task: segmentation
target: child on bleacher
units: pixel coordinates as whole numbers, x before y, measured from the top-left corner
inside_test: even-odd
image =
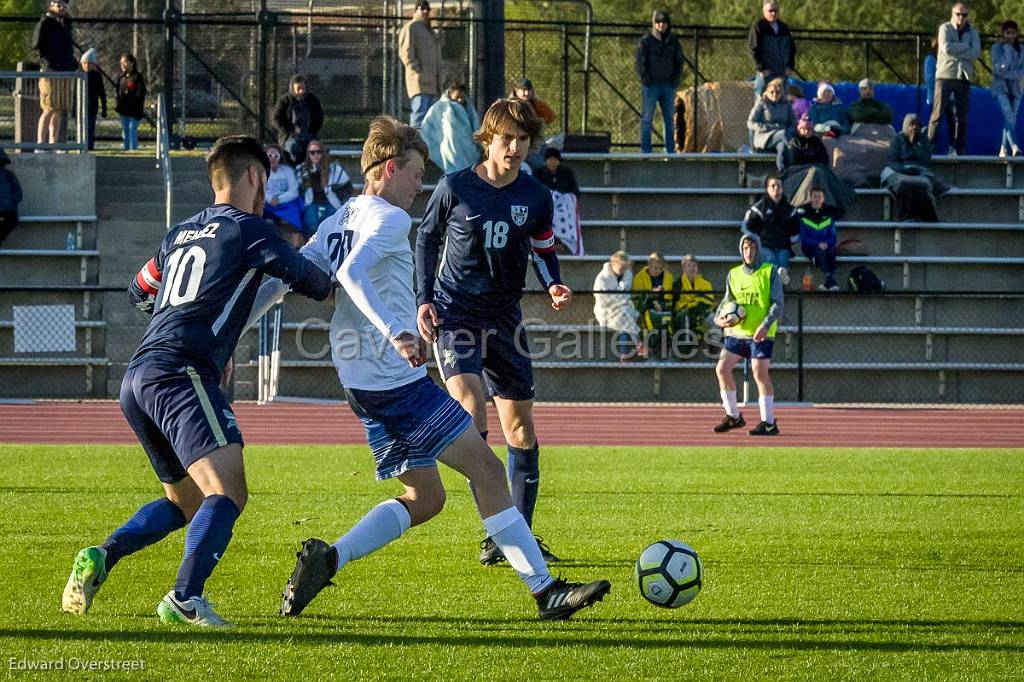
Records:
[[[793,211],[794,219],[798,225],[802,252],[813,264],[819,266],[825,276],[825,283],[818,288],[824,291],[840,291],[835,278],[837,234],[837,212],[835,208],[825,204],[825,194],[822,188],[813,188],[810,195],[811,202]]]

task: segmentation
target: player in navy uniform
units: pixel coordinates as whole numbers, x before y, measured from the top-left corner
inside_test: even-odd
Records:
[[[156,256],[131,283],[132,298],[139,301],[155,293],[153,317],[123,379],[120,400],[123,413],[138,437],[164,487],[165,496],[144,505],[101,545],[80,550],[63,595],[63,610],[84,615],[101,585],[117,561],[154,543],[188,523],[184,557],[174,586],[157,607],[161,621],[204,626],[231,625],[213,610],[203,594],[204,585],[229,544],[232,529],[247,500],[241,436],[234,416],[217,383],[243,329],[264,273],[286,280],[294,291],[322,301],[333,288],[329,277],[293,250],[261,216],[269,161],[256,139],[238,135],[218,140],[206,160],[216,204],[178,225],[166,234]]]
[[[571,290],[561,282],[552,226],[553,200],[547,188],[520,169],[533,141],[538,139],[543,124],[528,103],[517,100],[498,100],[488,109],[474,138],[484,147],[485,161],[441,178],[429,202],[416,239],[417,321],[421,336],[434,341],[438,365],[450,394],[473,416],[476,427],[487,439],[486,402],[488,393],[493,397],[508,448],[508,469],[514,502],[532,528],[539,481],[539,451],[532,416],[534,380],[520,305],[528,265],[532,260],[540,283],[551,296],[553,309],[564,310],[571,298]],[[490,537],[481,542],[481,563],[492,564],[505,558]],[[558,561],[543,544],[545,560]]]

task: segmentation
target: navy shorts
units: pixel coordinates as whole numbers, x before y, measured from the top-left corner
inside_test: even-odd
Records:
[[[436,460],[452,442],[472,425],[472,418],[463,408],[427,376],[398,388],[381,391],[345,389],[350,406],[363,424],[368,442],[376,463],[376,479],[382,480],[400,475],[412,469],[436,466]]]
[[[752,339],[742,338],[737,338],[728,335],[724,339],[724,349],[744,358],[763,359],[771,359],[774,343],[774,339],[767,339],[760,342],[756,342]]]
[[[482,376],[490,395],[510,400],[529,400],[535,396],[533,372],[525,326],[522,322],[522,314],[518,305],[488,317],[486,322],[476,321],[466,322],[453,315],[450,320],[441,310],[442,323],[434,349],[437,364],[444,380],[460,374],[473,374]]]
[[[121,409],[150,459],[153,469],[163,483],[175,483],[185,478],[190,465],[213,451],[230,443],[244,444],[235,416],[220,390],[218,378],[207,372],[201,373],[190,366],[172,361],[148,360],[128,369],[123,380],[120,395]]]

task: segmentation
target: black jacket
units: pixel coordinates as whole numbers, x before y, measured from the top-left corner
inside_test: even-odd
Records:
[[[636,70],[643,85],[669,85],[676,87],[681,81],[683,65],[683,59],[681,46],[677,37],[669,27],[663,38],[656,37],[653,29],[645,34],[638,42],[636,53]]]
[[[102,106],[102,117],[107,117],[107,97],[103,77],[100,71],[95,68],[87,72],[88,104],[88,115],[94,119],[100,111]]]
[[[274,108],[272,115],[273,124],[278,133],[278,141],[282,144],[297,131],[294,122],[294,106],[297,99],[290,94],[286,94],[279,99]],[[309,115],[309,126],[303,132],[313,137],[318,137],[324,118],[323,110],[321,104],[315,95],[307,93],[304,98],[307,106]]]
[[[784,156],[784,167],[807,164],[818,164],[830,166],[828,152],[822,141],[817,136],[803,137],[798,135],[789,140]]]
[[[563,193],[571,193],[579,197],[579,187],[574,172],[569,168],[561,164],[555,173],[551,173],[551,171],[544,165],[534,172],[534,177],[549,189]]]
[[[33,47],[38,51],[40,63],[43,70],[56,71],[75,71],[78,65],[74,52],[74,46],[72,38],[72,22],[70,17],[64,17],[63,24],[56,14],[46,12],[36,26],[33,37]]]
[[[752,25],[749,35],[748,42],[755,68],[759,72],[767,71],[773,74],[784,74],[786,69],[795,69],[796,46],[788,26],[782,20],[777,21],[779,30],[777,35],[773,30],[770,22],[762,18]]]
[[[794,209],[784,195],[779,203],[775,203],[766,194],[749,208],[743,220],[743,231],[758,235],[764,247],[776,250],[791,249],[792,237],[799,235],[799,226],[793,219]]]
[[[117,93],[115,111],[122,116],[138,119],[144,118],[144,102],[146,94],[146,84],[140,73],[136,72],[131,74],[121,73],[116,82]]]

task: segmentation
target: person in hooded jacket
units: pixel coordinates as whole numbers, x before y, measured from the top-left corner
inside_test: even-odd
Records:
[[[595,303],[593,310],[596,321],[602,327],[611,330],[616,333],[615,344],[620,360],[628,360],[636,355],[642,357],[645,353],[640,328],[637,322],[638,314],[630,295],[633,285],[633,274],[629,255],[621,250],[612,254],[595,279],[593,285]]]
[[[798,239],[799,231],[797,224],[792,219],[794,209],[784,194],[782,180],[776,174],[769,174],[765,180],[765,195],[752,205],[745,214],[742,225],[742,233],[757,235],[762,242],[762,257],[765,262],[776,265],[783,285],[788,285],[790,280],[789,273],[790,260],[793,254],[791,245]]]
[[[722,401],[726,414],[722,421],[714,427],[713,431],[720,434],[746,425],[737,403],[736,385],[731,373],[741,358],[751,359],[754,377],[759,391],[760,423],[747,433],[753,436],[774,436],[780,434],[774,413],[774,391],[769,372],[773,347],[778,324],[783,315],[783,285],[775,267],[761,259],[761,242],[757,235],[746,233],[740,237],[739,247],[742,263],[728,272],[723,300],[716,315],[715,324],[724,328],[724,343],[716,369]],[[742,319],[728,318],[720,313],[727,302],[734,302],[745,308],[746,314]]]
[[[651,154],[652,148],[651,136],[655,107],[660,106],[663,117],[663,127],[665,151],[670,154],[674,152],[674,141],[673,118],[676,89],[681,81],[683,68],[683,57],[680,42],[672,31],[669,13],[661,8],[653,13],[651,30],[639,40],[636,52],[636,70],[641,82],[643,102],[641,125],[641,152]]]

